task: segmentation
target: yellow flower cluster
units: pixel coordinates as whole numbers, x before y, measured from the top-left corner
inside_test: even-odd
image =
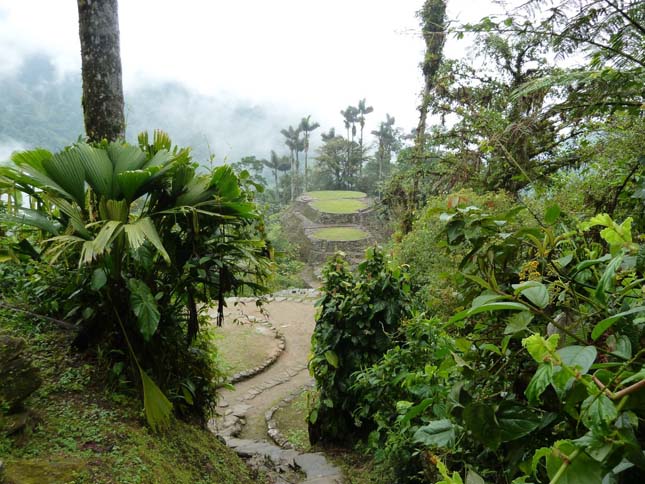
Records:
[[[535,260],[532,260],[525,263],[521,268],[519,276],[521,281],[534,280],[539,280],[542,278],[542,274],[538,270],[539,262]]]

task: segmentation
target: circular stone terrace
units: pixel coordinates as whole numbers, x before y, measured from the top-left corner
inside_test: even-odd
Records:
[[[300,246],[303,258],[313,264],[323,263],[330,255],[339,250],[345,252],[353,259],[361,259],[365,248],[374,242],[374,230],[378,231],[378,223],[374,215],[371,199],[364,192],[352,191],[328,190],[307,192],[299,197],[283,220],[287,232],[292,240]]]

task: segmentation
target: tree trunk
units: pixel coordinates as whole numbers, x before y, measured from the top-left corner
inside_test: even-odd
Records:
[[[305,157],[304,160],[304,192],[308,192],[308,158],[309,140],[308,133],[309,132],[305,131],[304,150]]]
[[[445,22],[446,0],[426,0],[420,12],[422,31],[426,46],[426,51],[422,67],[424,78],[424,87],[419,108],[420,114],[413,153],[413,162],[417,171],[414,177],[412,190],[409,197],[407,210],[404,219],[402,230],[405,234],[411,230],[412,212],[417,208],[419,184],[422,173],[421,165],[424,157],[426,124],[430,100],[430,96],[435,84],[437,73],[441,64],[443,48],[445,41]]]
[[[296,177],[295,170],[295,161],[293,151],[292,149],[291,154],[291,178],[290,182],[291,188],[291,201],[293,202],[295,199],[296,188],[295,187],[295,175]]]
[[[81,48],[83,89],[82,102],[86,135],[92,141],[99,141],[105,138],[110,141],[125,137],[124,103],[121,66],[117,0],[77,0],[79,19],[79,33]]]

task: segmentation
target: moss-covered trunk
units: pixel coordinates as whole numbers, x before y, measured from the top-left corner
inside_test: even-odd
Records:
[[[90,140],[99,141],[104,138],[111,141],[125,136],[124,104],[121,66],[117,0],[78,0],[79,24],[79,32],[81,48],[83,89],[82,103],[84,114],[85,131]]]

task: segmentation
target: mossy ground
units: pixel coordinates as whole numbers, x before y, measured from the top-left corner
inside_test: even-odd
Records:
[[[349,227],[331,227],[319,229],[312,233],[312,237],[323,240],[338,241],[352,241],[361,240],[370,237],[368,233],[360,229]]]
[[[315,200],[309,204],[315,209],[321,212],[337,214],[346,214],[355,213],[367,207],[366,203],[361,200],[353,199],[327,199],[323,200]]]
[[[223,326],[214,330],[217,337],[216,344],[218,349],[218,353],[224,368],[230,375],[259,366],[267,360],[277,345],[277,342],[272,333],[268,332],[265,327],[255,324],[239,324],[232,321],[225,321]]]
[[[69,348],[71,334],[46,326],[42,326],[5,311],[0,313],[0,329],[27,340],[33,364],[39,368],[44,384],[26,403],[32,415],[28,429],[15,437],[0,436],[0,454],[5,466],[5,480],[9,483],[29,484],[39,482],[57,483],[162,484],[195,484],[199,483],[244,484],[263,482],[261,477],[253,476],[244,463],[209,432],[199,426],[176,420],[164,433],[154,433],[145,426],[140,401],[136,395],[118,392],[97,369],[101,367],[101,361],[71,352]]]
[[[317,200],[344,199],[360,198],[364,198],[367,196],[365,193],[356,191],[327,190],[326,190],[324,191],[316,191],[306,192],[305,195]]]

